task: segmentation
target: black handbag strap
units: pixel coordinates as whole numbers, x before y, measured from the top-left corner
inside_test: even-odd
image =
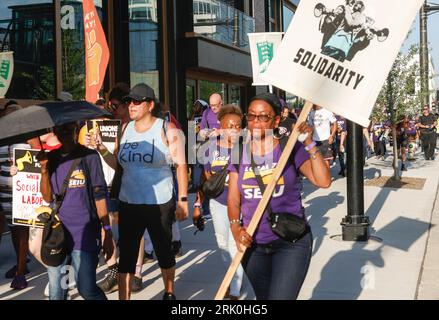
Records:
[[[86,180],[85,178],[87,191],[90,205],[92,210],[91,209],[90,216],[91,220],[94,220],[98,218],[96,205],[95,203],[93,187],[91,181],[91,175],[90,168],[88,164],[86,156],[85,155],[82,159],[82,163],[84,168],[85,174]]]

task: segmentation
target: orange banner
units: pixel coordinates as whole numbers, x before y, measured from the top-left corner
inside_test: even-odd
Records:
[[[84,25],[85,37],[86,70],[86,100],[91,103],[95,103],[99,97],[99,92],[102,87],[109,60],[109,51],[105,35],[96,10],[93,0],[83,0]]]

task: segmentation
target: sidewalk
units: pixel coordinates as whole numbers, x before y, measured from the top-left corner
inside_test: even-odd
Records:
[[[421,156],[417,161],[409,164],[404,176],[411,177],[426,178],[423,190],[395,189],[365,186],[365,210],[371,221],[371,235],[381,238],[382,242],[370,241],[366,244],[345,242],[330,238],[341,234],[340,220],[347,214],[346,193],[346,179],[337,177],[338,167],[330,169],[335,179],[330,189],[324,190],[317,190],[305,182],[303,202],[314,234],[314,252],[310,268],[299,298],[304,299],[415,299],[417,295],[421,299],[439,298],[439,287],[428,286],[433,281],[438,284],[439,262],[436,254],[439,249],[439,234],[433,237],[436,227],[431,228],[428,252],[425,256],[432,214],[434,223],[439,224],[439,209],[432,210],[438,190],[439,172],[439,160],[426,162]],[[176,293],[178,299],[211,300],[214,296],[226,271],[217,247],[213,230],[212,221],[208,221],[205,231],[194,236],[195,228],[187,221],[181,225],[181,230],[184,255],[177,260]],[[0,299],[46,299],[43,294],[47,279],[46,271],[33,260],[29,265],[31,272],[28,276],[29,287],[21,291],[13,291],[9,288],[10,282],[2,276],[14,263],[14,256],[10,236],[6,235],[0,245]],[[144,289],[140,292],[132,295],[132,299],[162,299],[163,285],[157,263],[143,265],[143,279]],[[385,162],[369,158],[365,173],[366,180],[379,175],[392,176],[393,172],[391,165],[392,158],[390,155]],[[244,281],[243,291],[245,299],[254,299],[254,294],[248,281]],[[98,270],[98,280],[103,279],[106,269],[102,266]],[[117,299],[117,292],[109,295],[109,299]],[[72,293],[74,300],[79,298],[75,289]],[[423,270],[424,254],[426,259]],[[194,202],[192,195],[190,205]]]

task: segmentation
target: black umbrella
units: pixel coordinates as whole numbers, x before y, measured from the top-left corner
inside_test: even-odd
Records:
[[[20,143],[48,132],[48,129],[65,124],[85,120],[106,117],[112,117],[111,113],[85,101],[68,101],[66,102],[48,102],[38,106],[35,105],[15,111],[5,116],[0,118],[0,146],[9,145],[16,143]]]

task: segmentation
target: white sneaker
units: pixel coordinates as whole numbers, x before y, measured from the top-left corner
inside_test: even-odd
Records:
[[[44,295],[45,297],[49,297],[49,283],[47,283],[47,285],[45,287],[44,291]]]

